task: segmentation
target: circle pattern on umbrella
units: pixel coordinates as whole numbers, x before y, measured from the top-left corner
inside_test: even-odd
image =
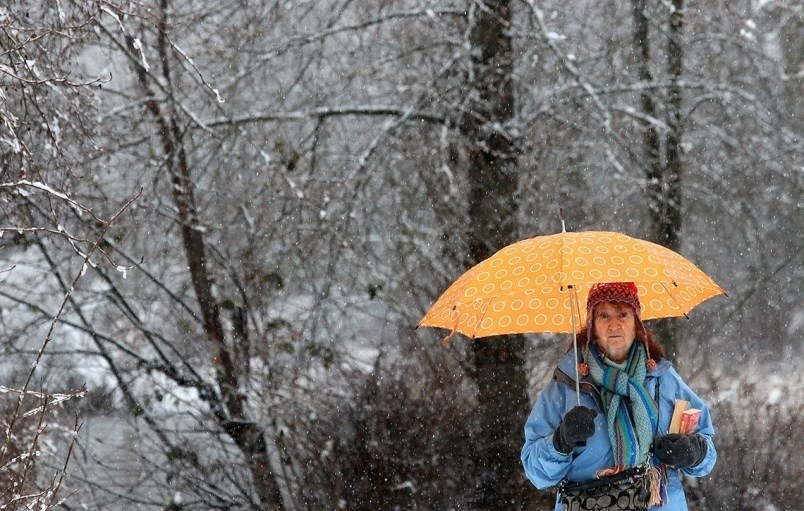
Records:
[[[586,296],[594,283],[626,281],[635,282],[639,291],[643,319],[682,316],[707,299],[725,292],[714,281],[692,263],[672,250],[650,242],[611,232],[570,232],[528,239],[509,245],[467,271],[446,290],[422,319],[419,325],[446,328],[473,337],[532,332],[570,332],[581,329],[584,324]]]

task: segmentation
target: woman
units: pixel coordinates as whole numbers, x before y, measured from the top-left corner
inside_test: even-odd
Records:
[[[632,283],[606,283],[593,286],[588,296],[586,330],[578,338],[581,381],[581,406],[577,406],[574,360],[572,349],[563,357],[555,371],[554,378],[543,391],[525,425],[525,443],[520,455],[527,476],[540,490],[566,483],[594,480],[598,476],[619,472],[641,465],[647,468],[653,478],[648,507],[653,510],[678,511],[688,509],[680,475],[698,477],[708,475],[716,462],[716,451],[712,439],[714,432],[708,408],[686,384],[665,357],[664,350],[642,323],[637,287]],[[690,434],[667,434],[676,398],[689,401],[689,407],[702,410],[696,431]],[[561,510],[561,500],[557,498],[556,510]]]

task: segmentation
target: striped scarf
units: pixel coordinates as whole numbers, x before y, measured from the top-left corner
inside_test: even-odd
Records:
[[[626,363],[624,370],[606,364],[601,358],[595,346],[587,350],[586,357],[591,377],[600,389],[603,400],[604,412],[607,418],[608,432],[612,447],[616,466],[621,467],[630,467],[640,464],[647,459],[658,420],[658,409],[644,386],[646,371],[646,350],[642,342],[636,341],[633,345]]]

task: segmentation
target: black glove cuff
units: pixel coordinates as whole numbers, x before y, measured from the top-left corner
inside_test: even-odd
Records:
[[[559,426],[554,432],[553,437],[553,445],[556,450],[560,453],[565,455],[572,454],[573,448],[563,441],[561,434],[561,430]]]
[[[707,454],[708,450],[708,445],[705,438],[701,435],[698,434],[694,434],[693,437],[697,443],[698,447],[699,455],[695,462],[690,465],[690,467],[694,467],[700,464],[705,458]]]

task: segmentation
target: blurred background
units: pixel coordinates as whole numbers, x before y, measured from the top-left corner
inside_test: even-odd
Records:
[[[571,339],[561,335],[529,335],[473,341],[458,335],[444,348],[442,332],[415,326],[445,287],[468,268],[516,239],[561,232],[560,207],[568,230],[615,230],[670,247],[697,264],[729,293],[697,307],[688,318],[652,323],[686,381],[712,407],[720,458],[712,475],[686,484],[691,510],[794,510],[802,503],[802,378],[794,362],[802,356],[804,189],[804,11],[799,1],[641,0],[559,2],[527,0],[287,0],[7,1],[0,9],[0,392],[0,499],[7,509],[276,510],[503,510],[550,509],[553,495],[530,487],[518,463],[525,417]]]

